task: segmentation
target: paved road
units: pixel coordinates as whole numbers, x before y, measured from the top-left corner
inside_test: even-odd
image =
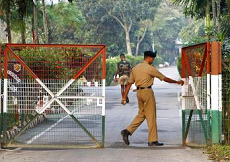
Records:
[[[129,93],[130,103],[125,106],[120,104],[120,91],[119,86],[106,87],[106,147],[103,149],[85,149],[41,150],[27,150],[23,149],[9,150],[4,150],[0,151],[0,162],[10,162],[14,161],[21,162],[58,162],[73,161],[90,162],[94,161],[101,162],[123,162],[121,161],[144,162],[152,161],[161,162],[185,162],[203,162],[208,161],[206,156],[201,149],[190,149],[192,148],[182,146],[181,141],[181,118],[177,98],[177,93],[181,90],[180,86],[155,80],[154,90],[157,102],[157,113],[158,131],[159,141],[164,142],[165,145],[161,147],[147,147],[147,125],[145,121],[130,138],[131,146],[126,146],[122,141],[120,134],[120,131],[126,127],[130,123],[137,113],[138,110],[136,98],[136,93],[132,92]],[[177,73],[176,67],[167,67],[169,68],[160,69],[164,74],[175,79],[179,77]]]

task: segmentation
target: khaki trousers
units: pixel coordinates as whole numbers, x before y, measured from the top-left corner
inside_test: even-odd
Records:
[[[130,125],[126,128],[131,134],[140,126],[145,119],[147,120],[148,130],[148,142],[158,141],[157,129],[156,116],[156,105],[154,93],[152,89],[140,89],[142,90],[137,90],[137,96],[139,109],[138,114],[134,119]]]

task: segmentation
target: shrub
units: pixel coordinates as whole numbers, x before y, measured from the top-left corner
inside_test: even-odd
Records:
[[[106,60],[106,85],[110,85],[113,81],[116,70],[117,63],[120,61],[120,57],[119,56],[115,56],[117,57],[111,58]],[[143,57],[145,56],[141,56],[133,57],[135,56],[126,55],[126,59],[129,63],[130,61],[131,66],[133,67],[139,63],[143,61]],[[154,65],[157,66],[161,63],[162,63],[162,58],[159,56],[157,56],[154,61]]]

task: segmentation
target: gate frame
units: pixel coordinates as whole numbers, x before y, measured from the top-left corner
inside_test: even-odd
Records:
[[[186,74],[186,69],[187,71],[188,76],[192,81],[192,85],[193,93],[195,93],[195,89],[196,90],[193,84],[192,74],[191,73],[190,68],[186,54],[185,49],[202,45],[206,44],[206,47],[201,65],[201,68],[199,74],[199,78],[203,74],[203,70],[205,65],[205,61],[207,60],[207,75],[209,71],[209,42],[205,43],[203,43],[190,46],[182,48],[182,57],[181,61],[182,69],[182,77],[185,82]],[[186,85],[182,86],[182,141],[183,145],[186,145],[186,141],[188,134],[191,121],[194,110],[190,110],[187,125],[185,123],[185,102],[183,98],[187,97],[191,97],[192,96],[185,96],[184,94],[184,90],[185,86]],[[209,137],[208,136],[207,132],[208,126],[210,124],[207,124],[207,127],[205,127],[204,120],[203,121],[202,111],[199,107],[199,102],[195,95],[193,97],[194,97],[197,108],[198,113],[203,131],[206,143],[207,143]],[[210,123],[209,122],[209,120],[207,118],[207,123]],[[208,94],[207,92],[207,96],[208,98]],[[207,79],[208,81],[208,76]]]
[[[1,71],[0,78],[0,148],[2,145],[3,139],[1,135],[2,135],[3,131],[3,112],[2,105],[3,107],[2,102],[2,96],[3,98],[2,93],[2,85],[1,87],[2,83],[2,74],[1,76],[2,72],[2,62],[0,59],[0,71],[1,69],[0,73]],[[0,58],[2,58],[2,44],[0,44]]]
[[[59,148],[65,146],[65,148],[93,148],[98,147],[103,148],[105,141],[105,96],[106,62],[106,49],[105,45],[79,45],[67,44],[69,45],[63,44],[51,44],[53,45],[45,44],[5,44],[4,55],[4,77],[3,108],[0,107],[3,112],[3,123],[6,123],[7,119],[7,80],[8,76],[7,72],[8,68],[8,54],[11,53],[17,61],[21,63],[27,71],[34,78],[37,83],[41,85],[42,88],[46,90],[47,94],[48,92],[52,98],[48,102],[48,103],[43,106],[43,108],[38,111],[35,110],[37,114],[35,114],[27,124],[11,139],[7,142],[7,124],[3,124],[3,139],[2,141],[5,147],[34,147],[47,148],[45,147],[52,148]],[[10,47],[16,47],[14,46],[25,47],[78,47],[89,48],[94,47],[98,47],[97,53],[76,73],[60,90],[54,95],[33,72],[11,49]],[[58,97],[60,95],[76,80],[101,54],[102,56],[102,96],[96,98],[100,98],[103,102],[99,105],[102,106],[102,114],[101,112],[102,120],[102,132],[101,143],[94,138],[93,136],[81,123],[59,100]],[[14,144],[11,143],[26,130],[33,121],[39,117],[55,99],[59,104],[73,120],[77,124],[94,142],[98,146],[92,146],[74,145],[68,146],[70,145],[34,145]],[[93,99],[93,96],[85,97],[81,96],[84,98],[89,98]],[[80,96],[76,97],[80,99]],[[1,53],[1,47],[0,50]],[[1,82],[0,85],[1,88]]]
[[[198,113],[200,118],[203,131],[206,142],[206,144],[217,144],[221,143],[222,127],[222,87],[221,64],[221,42],[220,42],[215,41],[211,42],[202,43],[207,45],[206,46],[206,53],[205,51],[207,62],[207,98],[207,126],[205,129],[205,125],[202,116],[202,111],[198,109]],[[188,122],[186,127],[185,124],[185,116],[184,101],[182,100],[182,141],[183,145],[185,145],[193,112],[193,110],[190,110],[190,112]],[[185,49],[192,46],[190,46],[182,48],[182,62],[181,60],[182,68],[182,78],[185,79],[186,75],[185,70],[186,65],[187,67],[187,73],[190,77],[191,73],[189,67],[188,61],[186,57]],[[184,97],[184,85],[182,88],[182,98]],[[203,61],[205,60],[203,58],[202,65],[203,66],[205,65]],[[197,44],[198,45],[193,45],[194,47],[202,44]],[[202,75],[201,70],[199,76]],[[205,67],[200,67],[203,68]]]

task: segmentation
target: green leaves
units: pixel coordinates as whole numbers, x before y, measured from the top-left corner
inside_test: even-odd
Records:
[[[68,3],[61,2],[49,8],[47,8],[47,11],[48,22],[50,41],[53,43],[73,43],[77,41],[77,37],[76,32],[79,31],[86,22],[86,21],[83,15],[74,2],[72,4]]]
[[[173,0],[174,4],[180,6],[182,6],[184,9],[184,14],[187,16],[189,16],[197,18],[203,18],[205,17],[205,13],[206,1],[208,0]]]

